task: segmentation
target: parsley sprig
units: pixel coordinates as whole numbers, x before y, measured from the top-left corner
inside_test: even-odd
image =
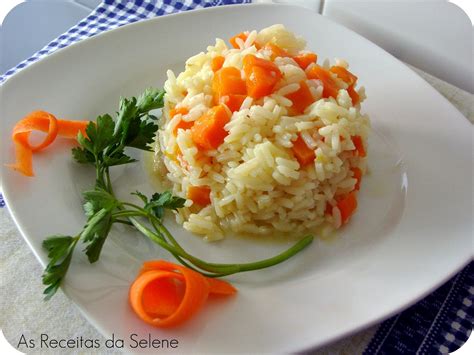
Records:
[[[43,279],[45,299],[49,299],[56,293],[69,268],[75,248],[79,242],[85,245],[84,251],[90,263],[96,262],[100,257],[102,249],[112,227],[116,222],[129,225],[173,255],[180,263],[209,277],[220,277],[241,272],[265,268],[283,262],[309,245],[313,241],[313,236],[306,236],[289,249],[271,258],[251,263],[235,264],[209,263],[194,256],[184,250],[164,225],[163,218],[166,210],[177,210],[184,206],[185,199],[175,196],[169,191],[153,194],[150,198],[138,191],[131,193],[140,200],[141,205],[117,199],[114,193],[110,175],[110,167],[132,163],[137,161],[125,153],[127,148],[134,148],[151,152],[155,136],[158,129],[157,118],[149,112],[163,107],[164,90],[148,89],[137,98],[121,99],[118,113],[115,118],[107,114],[98,116],[95,122],[90,122],[86,129],[86,135],[78,134],[79,147],[73,148],[72,153],[74,159],[79,163],[94,166],[96,173],[96,180],[93,188],[82,193],[84,201],[83,206],[87,219],[83,229],[76,236],[54,235],[43,240],[43,247],[47,250],[49,261],[43,274]]]

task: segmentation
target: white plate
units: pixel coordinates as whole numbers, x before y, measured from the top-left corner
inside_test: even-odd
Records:
[[[399,61],[362,37],[308,10],[285,6],[222,7],[153,19],[108,32],[64,49],[29,67],[7,81],[1,88],[2,163],[12,162],[13,154],[10,133],[14,123],[31,110],[45,109],[65,118],[94,118],[100,113],[116,111],[118,97],[141,93],[148,86],[162,86],[166,68],[180,69],[186,58],[204,49],[217,37],[226,38],[245,29],[259,29],[275,23],[282,23],[308,40],[308,46],[322,58],[346,58],[369,95],[362,108],[371,116],[374,131],[370,139],[369,158],[372,174],[363,180],[358,213],[337,238],[327,242],[317,241],[300,255],[279,266],[230,278],[240,291],[235,299],[211,303],[193,320],[181,328],[165,331],[149,327],[137,319],[127,305],[127,290],[142,261],[151,258],[169,258],[167,254],[126,229],[115,229],[98,263],[90,265],[80,251],[76,252],[64,289],[93,324],[106,336],[112,334],[127,339],[133,332],[158,338],[179,339],[179,352],[292,352],[323,344],[387,317],[427,294],[468,262],[472,255],[471,124],[438,93]],[[40,245],[44,237],[54,233],[74,234],[84,225],[80,191],[93,183],[93,171],[75,164],[70,157],[70,142],[57,142],[54,147],[34,157],[35,178],[22,177],[2,166],[3,189],[10,210],[25,239],[44,266],[46,256]],[[187,249],[205,259],[217,261],[250,261],[276,253],[288,245],[229,238],[221,243],[207,244],[170,223],[171,227]],[[115,171],[113,179],[123,196],[137,188],[151,193],[151,184],[141,163]]]

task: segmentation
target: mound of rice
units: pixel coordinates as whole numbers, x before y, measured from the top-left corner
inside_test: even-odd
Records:
[[[351,86],[332,71],[327,60],[319,67],[315,62],[304,68],[294,58],[308,53],[305,41],[279,24],[259,31],[246,32],[233,39],[234,48],[229,48],[223,40],[217,39],[215,45],[187,60],[185,70],[177,76],[170,70],[167,74],[165,103],[163,123],[158,133],[155,162],[164,166],[174,194],[188,199],[176,219],[189,231],[204,236],[206,240],[222,239],[227,232],[256,235],[283,234],[299,234],[339,228],[348,219],[341,217],[340,202],[350,193],[357,190],[360,180],[355,171],[365,175],[367,141],[370,125],[368,116],[360,113],[360,102],[365,99],[364,89]],[[271,94],[258,98],[246,97],[238,110],[232,112],[225,106],[230,121],[224,127],[226,136],[216,149],[203,149],[193,141],[193,123],[216,105],[227,100],[216,101],[212,83],[215,74],[211,67],[214,57],[223,56],[223,67],[234,67],[240,70],[242,80],[248,80],[243,69],[243,58],[249,54],[271,61],[279,68],[281,75]],[[301,114],[292,109],[291,94],[299,90],[302,80],[306,83],[313,100]],[[335,95],[328,96],[325,92],[326,81],[309,77],[308,74],[314,66],[325,69],[337,87]],[[300,164],[292,148],[298,138],[315,154],[309,164]],[[208,192],[210,203],[198,203],[189,197],[190,187],[201,187]],[[333,65],[347,69],[348,63],[337,59]],[[275,56],[275,48],[283,52]],[[353,137],[360,137],[357,145]]]

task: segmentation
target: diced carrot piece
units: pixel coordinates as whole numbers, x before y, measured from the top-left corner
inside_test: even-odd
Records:
[[[355,149],[360,157],[365,157],[366,155],[366,153],[364,145],[361,137],[359,136],[351,136],[352,141],[355,146]]]
[[[329,71],[335,74],[342,80],[350,86],[356,83],[356,82],[358,78],[349,71],[343,67],[339,66],[332,66]]]
[[[180,129],[186,130],[192,128],[194,124],[194,121],[188,121],[180,120],[180,121],[175,127],[173,131],[173,134],[176,135],[179,128]]]
[[[179,129],[183,129],[185,130],[190,128],[194,125],[194,121],[192,121],[188,122],[181,119],[179,123],[174,127],[173,134],[176,135],[178,130]],[[171,119],[172,118],[178,114],[185,115],[189,113],[189,110],[185,107],[180,107],[178,108],[174,108],[169,111],[169,115]]]
[[[248,95],[252,97],[257,99],[271,94],[275,86],[279,79],[274,75],[274,72],[270,72],[259,66],[252,67],[249,75],[246,80],[247,91]]]
[[[212,83],[212,89],[214,96],[215,104],[219,104],[222,97],[229,95],[247,95],[247,90],[245,81],[241,77],[241,71],[234,67],[225,67],[217,71],[214,75]]]
[[[176,115],[178,114],[185,115],[189,113],[189,110],[185,107],[181,107],[177,108],[174,108],[169,111],[169,115],[171,119],[172,118]]]
[[[307,145],[300,135],[298,135],[298,137],[293,143],[293,145],[292,150],[296,158],[302,167],[306,166],[314,161],[315,157],[315,151],[310,148]]]
[[[313,97],[306,82],[304,80],[299,83],[301,87],[297,91],[290,94],[286,95],[286,97],[293,102],[292,108],[299,114],[302,114],[308,106],[314,102]]]
[[[244,71],[246,75],[246,80],[247,94],[254,98],[260,98],[268,95],[272,93],[275,86],[281,77],[281,73],[277,66],[273,62],[260,58],[258,58],[250,54],[244,57],[243,62]]]
[[[337,203],[337,207],[338,207],[341,214],[341,218],[342,224],[347,223],[352,214],[354,213],[357,208],[357,200],[356,191],[351,192],[344,197],[346,198],[340,199]]]
[[[275,58],[280,57],[289,57],[289,55],[285,50],[278,46],[272,43],[267,43],[265,46],[265,48],[271,50],[272,54],[271,55],[271,60],[275,60]]]
[[[352,102],[353,105],[357,105],[359,103],[360,99],[359,95],[355,90],[355,88],[354,88],[358,78],[353,74],[346,69],[342,67],[338,66],[334,66],[330,68],[330,71],[334,73],[342,80],[349,85],[347,89],[348,93],[351,98]]]
[[[261,58],[259,58],[252,54],[247,54],[243,59],[243,68],[246,75],[248,77],[251,73],[251,68],[255,66],[261,67],[267,71],[272,72],[274,72],[276,77],[281,78],[281,73],[277,65],[271,61]]]
[[[334,97],[332,98],[337,98],[338,91],[338,87],[336,83],[328,71],[321,67],[315,64],[309,71],[307,75],[309,79],[318,79],[322,82],[323,86],[323,98]]]
[[[223,127],[230,121],[230,116],[223,105],[219,105],[213,107],[205,114],[195,121],[195,123],[191,129],[192,139],[199,149],[206,150],[216,149],[224,140],[228,133]]]
[[[316,63],[317,61],[317,56],[315,53],[309,52],[310,53],[306,53],[295,56],[293,58],[300,67],[304,70],[312,63]]]
[[[234,48],[238,49],[240,48],[236,40],[239,38],[243,40],[245,42],[248,36],[248,32],[242,32],[232,37],[229,41]]]
[[[360,97],[356,90],[355,92],[354,86],[355,84],[351,85],[350,85],[347,90],[348,93],[351,98],[352,102],[353,105],[357,105],[360,101]]]
[[[226,104],[229,109],[232,112],[238,111],[240,108],[243,102],[247,96],[245,95],[241,95],[235,94],[237,95],[229,95],[225,96],[221,99],[221,103]]]
[[[225,58],[222,56],[215,56],[211,61],[211,68],[213,72],[215,72],[222,68],[223,64],[224,64]]]
[[[202,206],[206,206],[210,204],[211,203],[210,196],[210,188],[207,186],[189,186],[187,194],[187,198],[191,200],[195,203]]]
[[[360,185],[362,177],[362,173],[361,169],[357,167],[354,167],[350,169],[353,173],[353,176],[357,181],[355,185],[355,190],[359,190],[360,189]]]

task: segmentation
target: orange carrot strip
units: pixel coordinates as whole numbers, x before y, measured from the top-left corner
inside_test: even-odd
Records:
[[[160,271],[169,277],[157,278],[155,281],[148,284],[145,289],[142,296],[143,297],[142,302],[146,305],[148,314],[154,317],[165,317],[175,312],[177,308],[178,308],[182,298],[182,289],[177,288],[176,279],[184,280],[183,279],[182,275],[177,275],[174,273],[170,272]],[[160,298],[156,296],[160,294]]]
[[[307,74],[309,79],[318,79],[322,82],[323,86],[323,98],[334,97],[332,98],[337,98],[338,91],[338,87],[336,83],[328,71],[317,65],[312,66]]]
[[[11,164],[7,164],[6,166],[12,169],[17,171],[26,176],[30,176],[30,177],[34,176],[32,160],[33,153],[31,149],[29,149],[22,144],[23,143],[15,142],[14,141],[15,149],[16,162]]]
[[[18,141],[34,152],[44,149],[54,141],[58,133],[58,122],[55,116],[47,112],[41,111],[34,111],[25,117],[16,124],[13,130],[12,137],[14,141]],[[29,142],[30,133],[35,130],[45,132],[47,134],[43,142],[36,146],[32,146]]]
[[[305,142],[301,137],[299,134],[298,137],[293,143],[293,145],[292,150],[296,158],[302,167],[303,167],[313,162],[315,158],[315,154],[314,150],[313,150],[307,146]]]
[[[219,105],[213,107],[205,114],[195,121],[195,123],[191,129],[191,135],[192,139],[199,149],[206,150],[216,149],[224,140],[228,133],[223,127],[230,121],[230,117],[226,109],[223,105]]]
[[[234,67],[226,67],[217,71],[214,75],[212,82],[212,91],[214,96],[214,100],[215,104],[221,103],[221,99],[225,96],[232,95],[246,95],[247,91],[245,81],[241,77],[241,71]]]
[[[338,201],[337,203],[337,207],[339,208],[341,215],[341,220],[343,224],[348,222],[348,221],[351,216],[355,211],[357,208],[357,202],[356,191],[352,191],[344,198]]]
[[[224,64],[225,58],[222,56],[217,56],[213,58],[211,62],[211,68],[213,72],[215,72],[222,68],[223,64]]]
[[[353,74],[349,71],[343,67],[339,66],[332,66],[329,71],[335,74],[342,80],[350,86],[356,83],[356,82],[358,78]]]
[[[214,278],[206,278],[207,282],[209,283],[210,289],[211,294],[216,295],[232,295],[236,293],[237,291],[231,284],[223,280],[218,279]]]
[[[234,48],[238,49],[240,48],[236,40],[239,38],[243,40],[245,42],[248,36],[248,32],[242,32],[232,37],[229,41]]]
[[[291,107],[299,114],[303,114],[307,106],[314,102],[313,97],[306,82],[307,81],[302,80],[299,84],[300,84],[300,88],[295,92],[291,93],[285,96],[293,103]]]
[[[361,169],[357,167],[354,167],[350,169],[353,173],[353,176],[357,181],[355,185],[355,190],[359,190],[360,189],[360,185],[362,177],[362,173]]]
[[[71,139],[76,139],[79,132],[81,132],[85,137],[87,136],[86,132],[86,128],[89,122],[90,121],[83,121],[67,120],[57,119],[58,127],[58,136]]]
[[[185,269],[190,270],[186,268],[186,267],[162,260],[153,260],[144,262],[140,274],[147,271],[159,269],[170,271],[180,271],[181,269]],[[218,279],[214,278],[209,278],[205,277],[210,286],[210,293],[213,294],[231,295],[236,293],[237,291],[231,284],[223,280]]]
[[[351,136],[352,141],[355,146],[355,149],[360,157],[365,157],[366,155],[366,153],[362,139],[360,136]]]
[[[131,286],[129,293],[129,301],[132,308],[139,317],[147,323],[159,327],[171,327],[176,326],[188,320],[200,310],[210,294],[223,295],[231,295],[237,292],[233,286],[224,281],[207,278],[191,269],[162,260],[145,262],[138,276]]]
[[[202,206],[206,206],[210,204],[211,202],[210,195],[211,189],[207,186],[189,186],[187,194],[187,198],[191,200],[195,203]]]
[[[32,161],[33,153],[41,150],[49,146],[56,138],[59,135],[66,138],[76,138],[80,130],[85,136],[85,131],[88,121],[79,121],[59,120],[53,115],[44,111],[34,111],[26,116],[15,125],[12,133],[12,137],[15,147],[16,162],[7,166],[27,176],[34,176]],[[40,144],[34,146],[30,144],[29,138],[32,131],[40,131],[48,134]]]
[[[317,61],[317,56],[315,53],[309,52],[307,53],[301,54],[293,57],[293,58],[300,67],[304,70],[312,63],[316,63]]]

